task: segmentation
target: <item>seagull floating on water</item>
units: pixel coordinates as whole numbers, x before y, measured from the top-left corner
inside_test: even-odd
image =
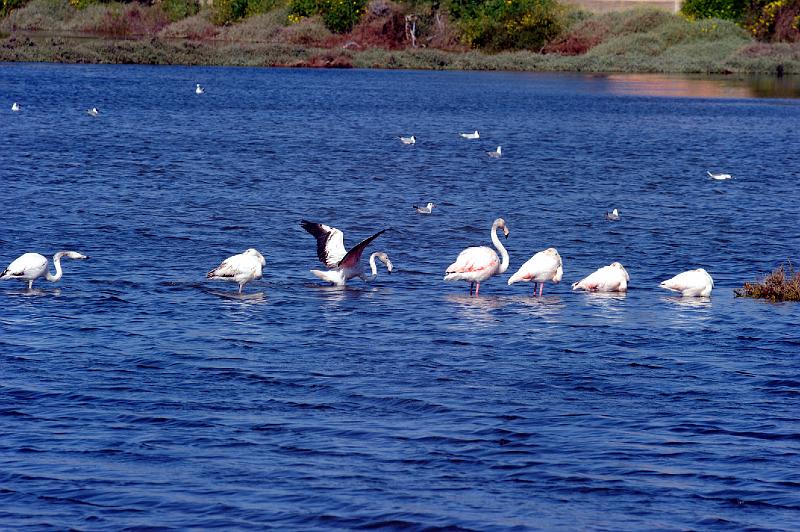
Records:
[[[96,117],[99,115],[99,112],[97,108],[95,107],[92,108],[86,111],[89,116]]]
[[[56,282],[60,280],[62,276],[62,270],[60,261],[62,257],[73,259],[87,259],[88,257],[77,252],[73,251],[59,251],[53,257],[53,263],[56,271],[55,275],[51,274],[48,269],[48,263],[47,258],[40,254],[36,253],[25,253],[12,262],[0,275],[0,279],[17,279],[28,283],[28,290],[31,290],[34,280],[42,277],[51,282]]]
[[[11,107],[12,112],[18,112],[22,109],[21,108],[17,102],[14,102]]]
[[[490,151],[486,152],[489,157],[496,158],[500,158],[502,155],[502,151],[501,146],[498,146],[495,151]]]
[[[414,135],[407,137],[401,136],[399,137],[402,143],[408,145],[412,145],[416,143],[416,137]]]
[[[239,289],[238,293],[242,293],[243,288],[248,282],[262,278],[262,268],[265,266],[266,262],[262,254],[255,249],[250,248],[242,253],[230,257],[226,259],[217,267],[207,273],[207,279],[221,280],[239,283]]]
[[[724,173],[718,173],[714,174],[709,171],[707,171],[708,176],[712,179],[717,180],[727,180],[732,179],[732,175]]]
[[[370,257],[371,276],[365,275],[361,267],[360,262],[363,253],[368,245],[385,231],[385,228],[362,241],[348,251],[344,247],[343,233],[338,229],[323,224],[302,220],[300,225],[317,240],[317,255],[320,261],[329,269],[328,271],[310,270],[316,277],[338,286],[344,286],[348,280],[358,277],[365,282],[373,281],[377,276],[376,258],[386,266],[388,274],[393,271],[393,266],[387,254],[382,252],[374,252]]]
[[[693,297],[710,297],[714,285],[712,277],[703,268],[683,272],[675,276],[668,280],[662,282],[659,286],[668,290],[679,292],[684,296]]]
[[[503,218],[498,218],[493,223],[491,229],[491,239],[495,247],[500,253],[502,257],[502,263],[495,250],[487,246],[465,248],[458,256],[455,262],[447,267],[444,279],[446,281],[470,281],[470,296],[472,293],[473,285],[475,285],[475,295],[478,296],[480,283],[495,275],[502,274],[507,270],[509,263],[509,256],[498,237],[496,231],[502,229],[506,238],[510,233]]]
[[[536,293],[536,283],[539,283],[539,296],[542,296],[544,281],[551,281],[556,284],[560,282],[563,276],[562,260],[558,251],[553,247],[537,253],[520,267],[518,271],[509,278],[508,285],[511,285],[517,282],[534,282],[534,296]]]
[[[611,212],[606,212],[605,215],[605,219],[609,221],[617,221],[621,218],[619,214],[618,209],[614,208]]]
[[[479,139],[480,137],[479,133],[476,129],[473,133],[460,133],[460,137],[467,139]]]
[[[200,94],[204,94],[205,90],[198,82],[196,85],[195,93],[199,95]]]
[[[600,268],[582,280],[577,282],[572,285],[572,290],[581,289],[594,292],[625,292],[630,278],[628,273],[620,262],[615,262],[610,265]]]
[[[426,206],[422,207],[415,205],[412,206],[416,211],[419,214],[431,214],[432,210],[435,206],[435,204],[431,202],[428,202]]]

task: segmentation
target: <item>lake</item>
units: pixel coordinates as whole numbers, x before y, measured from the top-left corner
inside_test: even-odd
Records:
[[[0,133],[1,267],[28,250],[50,255],[63,248],[90,255],[89,261],[66,261],[60,283],[36,282],[30,294],[20,282],[0,281],[0,529],[349,529],[362,528],[480,530],[795,529],[800,519],[800,306],[735,298],[732,290],[800,256],[799,100],[745,80],[635,76],[0,64]],[[344,289],[323,286],[308,270],[318,267],[314,239],[299,226],[301,218],[340,227],[349,246],[386,227],[369,249],[388,252],[396,269],[367,285],[356,279]],[[481,285],[480,298],[469,297],[467,283],[443,283],[444,270],[465,246],[490,244],[489,226],[501,215],[509,226],[510,271]],[[534,299],[530,284],[507,286],[507,278],[534,253],[552,246],[564,257],[564,280]],[[205,280],[205,274],[223,259],[253,246],[267,257],[263,280],[248,284],[239,298],[236,285]],[[627,295],[571,293],[571,284],[614,260],[623,263],[632,277]],[[711,299],[680,298],[657,287],[660,281],[700,266],[714,277]],[[437,203],[431,216],[417,215],[411,204]],[[708,180],[708,171],[732,173],[730,181]],[[457,134],[478,129],[482,138],[466,141]],[[414,134],[418,144],[405,147],[397,137]],[[621,221],[604,221],[610,209],[619,208]],[[502,159],[485,156],[502,144]]]

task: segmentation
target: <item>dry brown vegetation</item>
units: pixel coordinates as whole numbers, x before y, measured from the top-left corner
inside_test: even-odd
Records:
[[[775,302],[782,301],[800,301],[800,271],[795,270],[791,263],[782,265],[772,272],[764,277],[760,282],[751,282],[745,283],[743,287],[735,290],[735,295],[739,297],[745,297],[763,299]]]

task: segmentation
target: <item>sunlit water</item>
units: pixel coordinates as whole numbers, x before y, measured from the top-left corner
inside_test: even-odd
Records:
[[[89,261],[66,261],[60,284],[38,281],[32,294],[13,281],[0,283],[0,529],[245,528],[453,527],[467,529],[794,529],[800,521],[799,306],[735,299],[732,289],[799,255],[798,129],[800,106],[797,100],[730,98],[724,82],[707,81],[672,98],[635,78],[505,74],[101,66],[3,65],[0,69],[1,204],[0,261],[3,266],[24,252],[74,249],[91,256]],[[345,290],[321,286],[307,270],[318,267],[314,240],[298,226],[302,217],[340,227],[348,245],[390,226],[370,249],[389,252],[397,270],[369,285],[356,281]],[[464,246],[489,243],[489,226],[500,215],[509,223],[510,273],[482,284],[480,298],[468,298],[466,284],[443,284],[442,273]],[[506,286],[506,278],[534,253],[554,245],[564,258],[564,281],[535,300],[528,285]],[[205,271],[250,246],[267,256],[265,275],[237,298],[235,285],[205,281]],[[632,277],[628,295],[604,296],[571,293],[570,284],[613,260],[623,262]],[[684,300],[657,288],[659,281],[696,266],[707,268],[717,283],[711,300]],[[433,216],[415,215],[411,203],[437,202]],[[731,172],[732,181],[711,181],[705,170]],[[603,213],[617,206],[622,221],[606,223]],[[476,128],[483,138],[464,141],[457,134]],[[499,145],[506,156],[494,161],[483,153]],[[400,135],[417,135],[416,146],[402,146]],[[84,114],[96,105],[99,118]]]

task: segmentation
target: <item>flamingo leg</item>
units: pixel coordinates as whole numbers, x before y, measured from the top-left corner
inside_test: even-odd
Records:
[[[539,297],[541,297],[542,296],[544,283],[542,282],[540,282],[539,285]]]
[[[477,297],[479,293],[480,283],[481,282],[477,282],[477,284],[475,292],[475,296]]]
[[[473,294],[474,282],[470,282],[469,291],[469,295],[471,296]]]
[[[241,283],[239,286],[239,289],[238,293],[241,294],[243,289],[243,285]]]
[[[32,290],[33,280],[29,280],[28,283],[28,291],[30,291]]]

